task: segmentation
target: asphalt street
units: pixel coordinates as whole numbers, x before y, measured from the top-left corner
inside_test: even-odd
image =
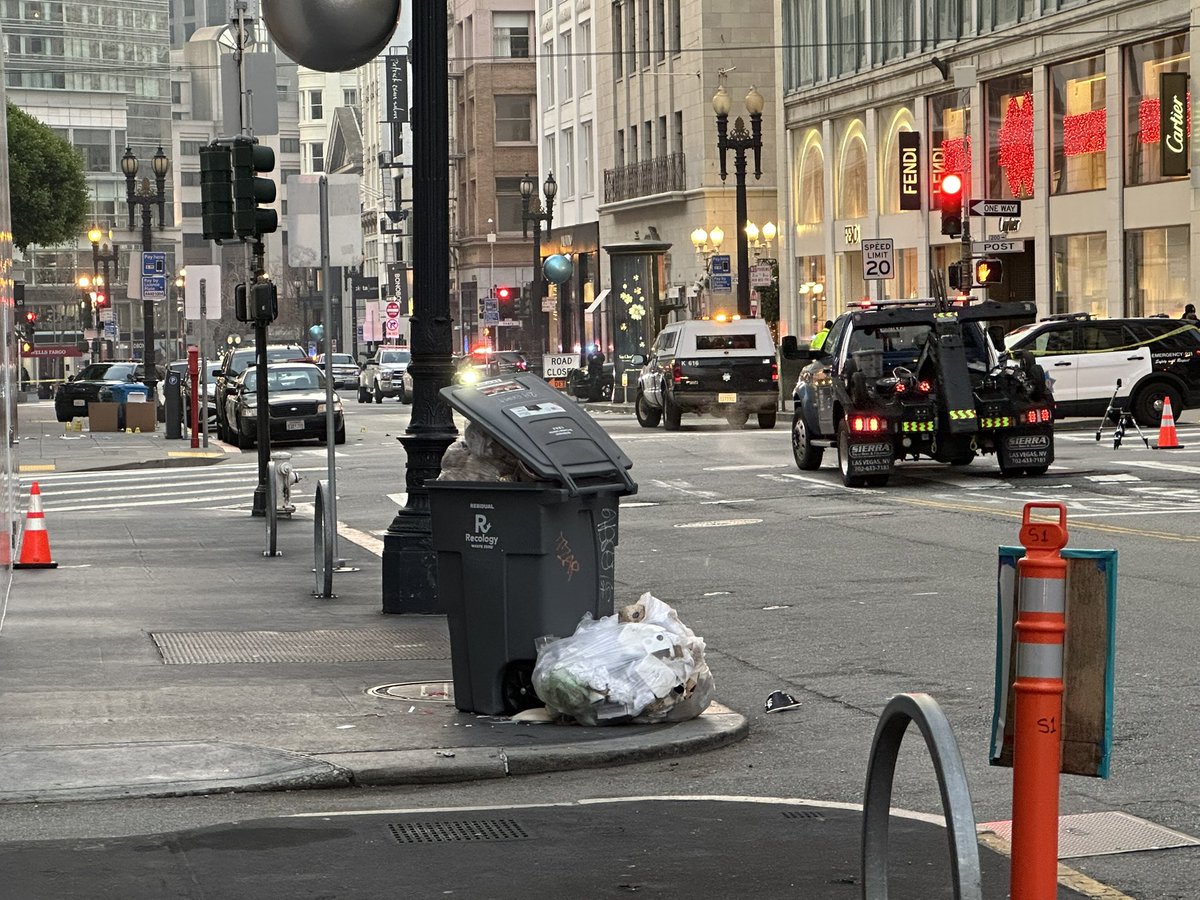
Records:
[[[1030,500],[1065,502],[1072,547],[1117,549],[1119,564],[1113,770],[1110,779],[1063,778],[1062,813],[1127,813],[1186,836],[1200,835],[1200,776],[1196,776],[1195,593],[1186,567],[1200,533],[1200,431],[1181,416],[1181,451],[1155,451],[1127,438],[1120,450],[1094,438],[1094,423],[1071,423],[1058,434],[1056,465],[1041,479],[1005,481],[988,457],[960,470],[931,463],[904,464],[886,489],[844,489],[832,467],[801,473],[792,462],[786,419],[771,432],[748,427],[735,433],[722,420],[685,418],[683,431],[644,430],[625,412],[595,413],[633,459],[639,493],[622,503],[617,602],[649,590],[668,601],[707,642],[721,700],[749,717],[749,738],[720,750],[679,760],[459,785],[153,801],[9,808],[0,832],[4,840],[144,834],[296,813],[523,805],[590,798],[674,795],[788,797],[836,804],[861,802],[867,752],[877,716],[892,693],[928,691],[945,709],[964,756],[977,822],[1001,822],[1011,815],[1011,773],[987,761],[994,674],[996,547],[1015,544],[1022,506]],[[403,498],[403,451],[395,441],[407,426],[408,406],[348,406],[349,440],[337,453],[342,550],[365,571],[338,577],[337,591],[349,601],[371,603],[378,591],[377,562],[383,533]],[[219,465],[188,470],[186,487],[157,488],[148,472],[103,472],[81,482],[41,474],[48,518],[119,513],[134,504],[168,531],[173,517],[220,510],[233,518],[249,512],[254,457],[233,452]],[[1182,848],[1075,857],[1063,863],[1134,898],[1189,898],[1200,881],[1200,849]],[[915,739],[902,753],[895,787],[895,806],[931,815],[942,809],[927,755]],[[288,447],[308,489],[325,470],[322,447]],[[761,703],[778,688],[801,700],[797,710],[766,716]],[[304,502],[292,527],[304,528]]]

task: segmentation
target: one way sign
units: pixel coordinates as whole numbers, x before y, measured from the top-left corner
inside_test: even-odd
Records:
[[[1021,217],[1021,200],[972,200],[970,207],[970,215],[978,216]]]

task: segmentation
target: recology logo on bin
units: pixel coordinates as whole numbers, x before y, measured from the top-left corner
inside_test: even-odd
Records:
[[[493,526],[486,514],[476,512],[474,516],[474,533],[469,532],[464,535],[464,539],[468,545],[480,549],[494,549],[499,540],[498,536],[489,535]],[[495,509],[491,504],[473,504],[469,505],[473,509]]]

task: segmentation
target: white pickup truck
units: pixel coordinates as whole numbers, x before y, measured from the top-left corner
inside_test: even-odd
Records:
[[[409,349],[393,346],[382,346],[367,360],[360,373],[357,399],[359,403],[371,402],[382,403],[383,397],[396,397],[403,403],[411,403],[411,377],[407,372],[411,357]]]

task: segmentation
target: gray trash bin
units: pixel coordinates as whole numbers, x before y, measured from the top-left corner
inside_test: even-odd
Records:
[[[437,481],[429,483],[433,545],[438,557],[438,597],[448,619],[456,707],[481,714],[502,715],[540,704],[532,690],[531,679],[538,637],[570,635],[586,612],[598,617],[613,614],[619,497],[637,492],[627,470],[633,463],[583,409],[534,374],[522,373],[441,391],[447,401],[518,458],[543,481],[525,483]]]

